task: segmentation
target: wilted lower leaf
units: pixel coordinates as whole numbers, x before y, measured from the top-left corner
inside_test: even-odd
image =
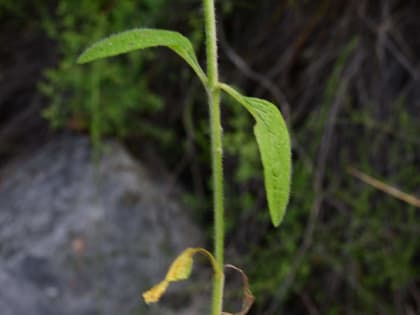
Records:
[[[191,248],[187,248],[182,254],[178,256],[174,262],[172,264],[167,274],[165,279],[169,281],[176,281],[188,279],[191,273],[192,269],[193,260],[192,257],[196,251],[197,250],[195,250]]]
[[[218,267],[213,256],[206,250],[202,248],[187,248],[177,257],[171,265],[166,275],[164,280],[147,291],[143,294],[143,298],[147,304],[152,303],[158,302],[161,297],[164,293],[171,282],[174,282],[188,279],[192,271],[193,257],[196,253],[200,253],[206,256],[210,261],[214,270],[215,276],[220,276],[221,272]]]
[[[220,315],[245,315],[248,313],[252,306],[255,300],[255,298],[250,289],[249,285],[248,278],[242,269],[239,268],[233,265],[227,264],[229,265],[225,265],[226,268],[230,268],[235,270],[239,272],[241,274],[243,281],[243,297],[242,308],[240,312],[234,313],[222,312],[222,314]]]
[[[275,105],[267,101],[262,99],[244,96],[231,87],[225,84],[221,84],[222,89],[247,109],[257,121],[254,130],[260,153],[264,170],[264,178],[270,215],[274,226],[278,226],[282,221],[289,198],[291,177],[291,152],[290,139],[287,127],[281,113]]]
[[[79,57],[77,63],[86,63],[98,59],[118,55],[140,49],[162,46],[170,48],[185,60],[193,69],[203,83],[207,81],[206,75],[201,68],[198,62],[191,43],[187,38],[178,32],[156,29],[135,29],[112,35],[109,37],[97,42],[83,52]]]
[[[158,302],[161,297],[166,290],[169,284],[169,282],[165,280],[156,285],[152,288],[144,293],[143,292],[143,297],[146,303],[148,304]]]

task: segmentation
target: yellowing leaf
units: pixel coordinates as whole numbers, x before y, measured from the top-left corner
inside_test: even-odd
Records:
[[[167,274],[165,279],[170,282],[188,279],[191,273],[193,261],[192,256],[198,251],[192,248],[188,248],[180,255],[176,259],[172,264]]]
[[[169,282],[165,280],[156,285],[152,288],[144,293],[143,294],[143,298],[147,304],[154,303],[158,301],[166,290],[169,284]]]
[[[174,282],[188,279],[192,271],[193,257],[196,253],[200,253],[204,255],[209,259],[211,263],[216,276],[220,276],[221,273],[213,256],[206,250],[202,248],[187,248],[177,257],[171,265],[168,271],[164,280],[143,294],[143,298],[147,304],[157,302],[166,290],[168,286],[171,282]]]

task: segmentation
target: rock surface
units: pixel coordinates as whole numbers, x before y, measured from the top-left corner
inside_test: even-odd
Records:
[[[97,164],[93,162],[88,139],[66,136],[53,141],[29,158],[15,165],[14,169],[2,174],[0,184],[0,315],[57,315],[182,314],[204,314],[200,296],[193,295],[188,284],[183,286],[167,300],[155,306],[147,306],[139,297],[140,293],[162,279],[172,259],[186,247],[200,245],[201,235],[175,199],[168,194],[164,184],[153,178],[117,143],[108,143],[103,156]]]

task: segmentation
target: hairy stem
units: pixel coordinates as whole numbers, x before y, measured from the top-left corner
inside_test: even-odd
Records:
[[[205,20],[206,45],[207,59],[207,69],[208,83],[207,88],[210,117],[212,160],[214,216],[214,252],[217,263],[221,271],[223,270],[224,258],[224,217],[223,194],[223,170],[222,159],[223,155],[222,140],[222,133],[220,109],[220,91],[218,84],[217,48],[216,33],[215,10],[214,0],[203,0]],[[212,315],[220,315],[222,311],[224,278],[223,274],[214,276],[213,288]]]

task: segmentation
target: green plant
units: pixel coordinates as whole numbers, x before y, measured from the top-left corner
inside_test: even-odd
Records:
[[[173,263],[163,281],[144,294],[145,301],[149,303],[157,301],[163,293],[170,282],[187,279],[191,271],[193,254],[204,253],[210,258],[214,271],[212,310],[213,315],[222,315],[222,308],[224,281],[224,224],[222,142],[222,132],[220,106],[220,96],[223,91],[248,111],[256,121],[254,131],[259,149],[263,166],[266,191],[270,216],[274,226],[278,226],[282,221],[288,201],[290,191],[291,159],[290,140],[286,124],[278,109],[274,104],[262,99],[244,96],[230,86],[219,81],[218,74],[215,11],[214,0],[203,0],[207,55],[207,75],[202,69],[198,61],[190,41],[179,33],[167,30],[149,29],[135,29],[116,34],[96,43],[84,51],[78,59],[78,63],[84,63],[103,58],[117,55],[135,50],[161,46],[171,49],[188,63],[200,80],[207,92],[210,116],[211,149],[213,178],[212,182],[214,210],[214,257],[203,249],[187,249]],[[241,313],[245,314],[252,303],[253,298],[247,286],[246,278],[243,274],[245,286],[244,292],[246,304]]]

